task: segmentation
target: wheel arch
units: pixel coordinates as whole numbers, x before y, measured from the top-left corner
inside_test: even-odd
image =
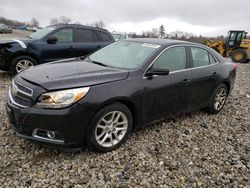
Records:
[[[38,65],[40,63],[40,59],[37,55],[27,52],[20,51],[22,52],[18,52],[13,55],[12,61],[16,58],[20,56],[28,56],[34,59]]]
[[[226,81],[222,83],[225,84],[228,90],[228,94],[229,93],[231,89],[231,85],[229,81]]]
[[[137,114],[138,116],[137,110],[134,103],[128,98],[126,97],[117,97],[112,99],[111,99],[107,101],[106,101],[99,106],[97,110],[97,112],[106,106],[116,103],[120,103],[126,106],[130,111],[132,115],[133,119],[133,129],[135,128],[137,121]]]

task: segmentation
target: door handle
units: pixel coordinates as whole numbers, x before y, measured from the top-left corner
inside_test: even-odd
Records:
[[[213,75],[213,77],[217,75],[217,72],[213,72],[212,77]]]
[[[182,82],[183,85],[187,85],[190,84],[191,80],[189,79],[184,79]]]

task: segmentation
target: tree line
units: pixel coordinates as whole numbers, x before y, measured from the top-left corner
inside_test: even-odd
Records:
[[[212,37],[206,37],[201,35],[197,36],[195,34],[182,31],[175,31],[168,33],[165,32],[165,28],[164,25],[160,25],[159,28],[153,28],[153,29],[148,31],[144,31],[140,34],[134,33],[129,33],[129,36],[132,38],[161,38],[166,39],[181,40],[186,41],[199,43],[203,44],[207,44],[207,41],[212,40],[220,40],[224,41],[225,40],[225,36],[221,35],[222,36]]]
[[[36,18],[32,18],[30,21],[26,22],[22,22],[17,20],[13,20],[2,17],[0,17],[0,23],[6,24],[6,25],[14,27],[25,26],[29,26],[40,27],[40,23]],[[58,16],[60,17],[55,17],[50,19],[50,25],[58,25],[74,23],[75,24],[82,24],[78,21],[79,22],[72,22],[72,19],[68,17],[64,16]],[[85,24],[85,25],[102,28],[106,27],[106,23],[102,20],[98,20],[88,23]]]
[[[158,27],[160,28],[154,28],[150,31],[144,31],[140,34],[134,33],[128,33],[131,38],[159,38],[170,39],[181,40],[199,43],[205,44],[209,40],[225,40],[225,36],[210,37],[206,37],[201,35],[197,36],[191,33],[181,31],[177,31],[169,33],[166,33],[164,25],[163,24]],[[3,23],[7,25],[15,27],[22,26],[29,26],[40,27],[40,23],[39,22],[36,18],[32,18],[29,22],[22,22],[17,20],[13,20],[2,17],[0,17],[0,23]],[[54,25],[67,24],[73,23],[71,18],[65,16],[61,16],[59,17],[55,17],[50,19],[50,25]],[[99,20],[88,23],[85,23],[85,25],[96,27],[103,28],[107,26],[105,22],[102,20]],[[80,22],[76,22],[73,24],[81,24]]]
[[[33,18],[28,22],[22,22],[17,20],[13,20],[2,17],[0,17],[0,23],[6,24],[6,25],[14,27],[25,26],[32,26],[39,27],[40,25],[39,21],[35,18]]]

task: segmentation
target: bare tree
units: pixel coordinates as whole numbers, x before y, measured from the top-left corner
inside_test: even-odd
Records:
[[[40,23],[39,22],[36,18],[32,18],[30,24],[32,26],[39,27]]]
[[[53,25],[59,25],[59,21],[58,18],[53,18],[50,20],[50,24]]]
[[[70,24],[68,23],[72,22],[71,18],[65,16],[61,16],[59,19],[60,23],[63,24]]]
[[[158,38],[159,36],[159,29],[155,28],[153,28],[152,31],[152,37],[154,38]]]
[[[94,27],[102,28],[106,27],[106,23],[102,20],[97,20],[99,21],[95,21],[89,24],[86,24],[86,25]]]
[[[73,21],[71,19],[71,18],[65,16],[61,16],[57,18],[53,18],[50,20],[50,24],[53,25],[68,24]]]

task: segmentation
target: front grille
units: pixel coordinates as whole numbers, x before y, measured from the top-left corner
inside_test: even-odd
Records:
[[[31,98],[33,94],[33,90],[19,83],[13,79],[11,86],[9,90],[9,98],[11,103],[19,107],[23,108],[27,108],[31,103]]]

